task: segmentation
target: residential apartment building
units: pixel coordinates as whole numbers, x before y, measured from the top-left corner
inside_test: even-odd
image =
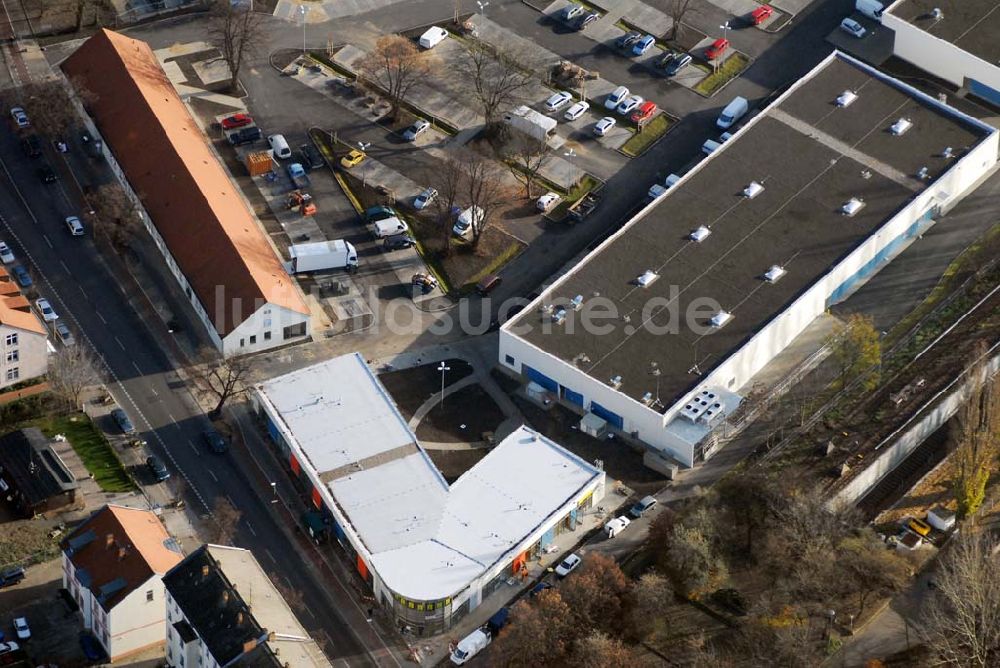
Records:
[[[108,504],[93,514],[62,542],[63,556],[63,585],[72,595],[80,607],[85,628],[93,633],[113,662],[164,644],[164,627],[166,619],[162,576],[184,558],[179,545],[152,511]]]
[[[30,302],[21,294],[17,285],[4,269],[0,267],[0,390],[25,380],[41,376],[47,372],[48,356],[47,330],[37,316],[32,312]]]
[[[250,551],[239,548],[205,544],[164,575],[166,610],[166,657],[168,665],[183,668],[216,668],[235,664],[279,668],[328,668],[331,664],[300,622]]]

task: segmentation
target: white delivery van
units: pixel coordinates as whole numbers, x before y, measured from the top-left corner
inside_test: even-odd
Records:
[[[268,137],[267,140],[270,147],[273,150],[274,156],[280,159],[287,159],[291,157],[292,153],[290,148],[285,138],[280,134],[276,134]]]
[[[407,224],[396,217],[392,217],[374,222],[374,234],[376,238],[382,239],[396,234],[400,234],[408,232],[408,228]]]
[[[483,215],[482,209],[476,206],[466,209],[459,215],[453,228],[453,235],[463,238],[470,238],[473,234],[473,222],[477,224]]]
[[[419,45],[425,49],[431,49],[448,37],[448,33],[446,29],[437,26],[433,26],[423,33],[419,40]]]
[[[746,114],[749,108],[747,99],[738,95],[724,108],[717,120],[717,127],[724,130],[731,128],[737,122]]]
[[[463,665],[490,644],[491,640],[491,636],[482,629],[477,629],[461,640],[455,648],[450,657],[452,663],[456,665]]]
[[[876,0],[856,0],[855,8],[860,13],[867,17],[879,22],[885,8],[885,4]]]
[[[621,516],[608,521],[604,526],[608,538],[613,538],[629,526],[630,522],[629,517]]]

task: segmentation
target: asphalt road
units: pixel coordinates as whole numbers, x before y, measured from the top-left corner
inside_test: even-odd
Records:
[[[65,323],[106,362],[110,390],[149,443],[149,449],[166,461],[174,479],[166,485],[177,488],[177,479],[190,507],[204,514],[217,497],[225,496],[244,514],[233,543],[252,550],[267,572],[279,575],[302,595],[310,614],[301,620],[317,639],[326,642],[328,656],[356,665],[377,665],[368,652],[382,646],[360,611],[347,609],[354,604],[342,596],[335,601],[323,593],[326,589],[310,576],[303,555],[287,548],[288,538],[276,524],[258,494],[229,457],[209,454],[201,443],[199,434],[209,424],[146,324],[129,305],[135,295],[125,295],[87,237],[70,237],[62,219],[82,210],[68,165],[49,149],[46,157],[32,160],[24,156],[12,131],[0,132],[0,209],[3,226],[2,237],[11,245],[20,263],[28,259],[38,293],[48,298]],[[41,184],[35,169],[47,159],[61,177],[57,184]],[[145,488],[154,503],[165,503],[175,496],[163,483]],[[81,150],[74,140],[73,151],[78,157]],[[384,665],[395,665],[395,659],[387,659]]]

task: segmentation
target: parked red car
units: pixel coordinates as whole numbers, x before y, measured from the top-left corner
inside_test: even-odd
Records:
[[[716,40],[706,49],[705,54],[706,59],[711,61],[716,59],[725,53],[728,49],[730,45],[729,40],[722,38]]]
[[[646,101],[638,107],[631,117],[631,121],[637,124],[649,120],[656,112],[658,108],[654,102],[650,101]]]
[[[773,8],[768,5],[761,5],[752,11],[750,18],[752,25],[759,25],[768,19],[773,15]]]
[[[224,130],[230,130],[240,128],[251,124],[253,121],[252,117],[248,114],[244,113],[237,113],[222,120],[221,125]]]

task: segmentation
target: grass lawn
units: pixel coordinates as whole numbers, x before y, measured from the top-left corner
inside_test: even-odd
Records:
[[[673,121],[667,114],[661,113],[650,121],[641,131],[636,133],[621,146],[621,152],[628,156],[633,157],[640,155],[661,137],[663,136],[673,123]]]
[[[103,491],[116,493],[133,491],[135,487],[107,440],[86,415],[79,413],[43,418],[35,421],[34,425],[41,429],[46,436],[51,437],[61,433],[67,438],[87,468],[93,475],[96,482]]]
[[[694,87],[695,91],[704,95],[709,96],[713,94],[729,81],[739,76],[749,65],[750,61],[748,57],[741,53],[736,52],[731,56],[719,67],[717,71],[705,78]]]

